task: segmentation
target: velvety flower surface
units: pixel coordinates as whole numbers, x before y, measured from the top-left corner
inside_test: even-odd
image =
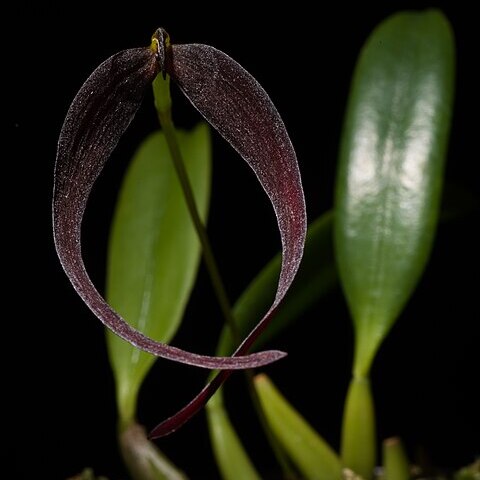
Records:
[[[160,28],[154,35],[151,47],[125,50],[109,58],[95,70],[78,92],[70,107],[60,134],[55,170],[53,208],[54,239],[60,261],[73,286],[89,308],[112,331],[139,348],[160,357],[204,368],[223,370],[189,406],[157,428],[152,435],[157,436],[171,432],[198,411],[233,370],[256,367],[270,363],[282,357],[285,353],[273,350],[248,354],[248,350],[270,321],[293,281],[302,257],[306,228],[306,218],[304,198],[296,156],[283,122],[266,92],[246,70],[224,53],[212,47],[198,44],[170,45],[166,32]],[[275,212],[281,237],[283,258],[277,292],[272,306],[231,357],[214,357],[196,354],[151,339],[134,329],[110,307],[91,282],[83,262],[81,247],[81,223],[90,192],[96,179],[140,106],[144,93],[159,73],[168,74],[211,125],[227,140],[252,168],[270,200]]]

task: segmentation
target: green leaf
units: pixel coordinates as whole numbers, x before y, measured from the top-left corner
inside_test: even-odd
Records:
[[[135,154],[122,186],[113,222],[108,253],[107,298],[110,304],[133,326],[149,337],[165,343],[171,340],[180,324],[197,272],[200,258],[200,248],[169,153],[164,136],[161,132],[156,132],[147,138]],[[116,381],[117,399],[122,426],[128,425],[134,418],[138,391],[144,378],[156,358],[141,351],[107,331],[107,336],[110,358]],[[205,221],[209,203],[211,172],[211,152],[209,130],[204,123],[189,132],[178,132],[179,141],[200,213]]]
[[[454,88],[454,39],[448,22],[439,11],[428,10],[423,12],[403,12],[392,16],[378,26],[363,47],[354,75],[342,138],[339,169],[336,188],[335,244],[340,276],[355,326],[356,338],[354,375],[367,376],[376,352],[417,284],[430,252],[437,223]]]
[[[339,458],[331,448],[290,404],[286,400],[280,393],[266,375],[262,374],[255,377],[255,385],[269,425],[287,453],[302,474],[302,478],[320,480],[333,480],[342,478],[342,469]]]
[[[218,467],[224,480],[237,480],[241,472],[241,480],[260,480],[261,476],[257,472],[242,444],[231,422],[223,402],[220,390],[210,401],[207,405],[207,417],[210,436],[213,450]]]
[[[300,318],[302,314],[337,284],[337,274],[333,254],[332,234],[333,224],[333,215],[331,211],[325,213],[317,219],[308,227],[302,263],[292,286],[275,317],[255,345],[254,349],[265,343],[289,325]],[[281,263],[281,253],[278,253],[259,273],[248,286],[234,305],[234,316],[239,333],[242,337],[248,333],[258,320],[269,308],[275,295]],[[216,355],[229,355],[236,348],[229,329],[226,325],[222,332],[216,351]]]
[[[388,439],[383,442],[383,457],[385,477],[386,480],[409,480],[411,477],[408,459],[400,439],[394,437]]]
[[[333,256],[332,234],[333,224],[333,212],[327,212],[312,223],[308,228],[303,260],[293,285],[275,318],[262,335],[256,345],[257,347],[287,327],[296,320],[310,307],[337,284],[337,276]],[[223,389],[220,389],[207,404],[206,410],[212,445],[218,466],[225,480],[235,479],[235,470],[231,465],[236,465],[246,478],[259,478],[228,416],[223,399]],[[282,255],[278,253],[260,272],[249,285],[234,305],[234,315],[240,335],[246,335],[271,304],[276,290]],[[228,355],[236,348],[229,329],[226,325],[222,332],[216,351],[217,355]]]
[[[353,319],[355,330],[355,354],[352,381],[346,403],[342,432],[342,459],[345,465],[366,478],[371,478],[375,460],[375,441],[373,404],[367,377],[376,352],[413,291],[428,259],[437,223],[454,89],[454,40],[449,24],[441,12],[430,10],[421,13],[405,12],[392,16],[378,26],[363,47],[354,75],[342,139],[336,194],[335,246],[339,273]]]

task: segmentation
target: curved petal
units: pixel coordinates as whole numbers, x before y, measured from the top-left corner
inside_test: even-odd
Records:
[[[92,187],[107,160],[141,104],[144,93],[160,70],[155,53],[149,48],[138,48],[123,51],[109,58],[96,69],[81,88],[69,109],[59,139],[54,182],[53,219],[55,244],[62,266],[77,292],[97,317],[116,334],[137,347],[154,355],[174,361],[210,369],[243,369],[267,364],[284,356],[284,352],[266,351],[239,358],[212,357],[195,354],[152,340],[134,329],[109,306],[93,285],[86,271],[81,252],[81,224],[87,201]]]
[[[295,277],[302,257],[306,231],[306,215],[304,197],[296,155],[281,117],[266,92],[248,72],[226,54],[212,47],[200,44],[172,45],[171,55],[166,58],[166,70],[193,104],[206,119],[235,149],[253,170],[268,196],[276,214],[282,242],[282,263],[277,291],[272,306],[237,349],[233,356],[245,354],[269,323]],[[172,433],[202,408],[231,372],[223,370],[199,394],[196,398],[179,412],[156,427],[150,435],[154,438]]]

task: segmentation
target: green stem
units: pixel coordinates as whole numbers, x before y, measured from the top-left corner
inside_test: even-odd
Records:
[[[376,448],[375,417],[373,399],[369,379],[365,377],[354,377],[351,379],[345,403],[343,419],[341,445],[341,458],[343,466],[352,470],[366,480],[371,479],[376,462]]]
[[[239,333],[234,320],[231,307],[226,293],[205,227],[202,222],[195,201],[193,193],[175,135],[175,129],[170,114],[159,114],[159,118],[171,155],[184,195],[185,200],[201,245],[204,262],[209,273],[215,294],[224,317],[236,340],[238,339]]]
[[[394,437],[385,440],[383,443],[383,464],[385,472],[385,476],[387,480],[408,480],[411,478],[408,458],[403,447],[402,443],[399,438]]]
[[[168,74],[164,80],[161,74],[155,78],[153,85],[155,104],[160,124],[164,133],[174,166],[177,173],[184,197],[202,248],[203,259],[211,280],[214,291],[223,315],[237,345],[241,340],[240,335],[234,318],[233,313],[206,230],[198,211],[193,192],[176,137],[174,125],[171,114],[170,80]],[[253,382],[253,372],[249,370],[245,372],[248,389],[254,407],[265,434],[273,452],[283,472],[285,480],[292,480],[296,478],[288,460],[281,446],[270,429]]]

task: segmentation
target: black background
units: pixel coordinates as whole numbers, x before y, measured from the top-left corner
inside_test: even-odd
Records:
[[[62,271],[53,249],[50,212],[53,166],[58,135],[68,106],[84,80],[101,61],[119,50],[148,44],[152,33],[159,25],[167,29],[175,43],[197,42],[213,45],[231,55],[257,78],[270,95],[284,119],[297,152],[303,176],[309,217],[313,219],[331,207],[337,148],[350,79],[358,51],[375,24],[399,9],[430,7],[422,2],[392,2],[382,7],[367,5],[352,7],[341,1],[314,12],[296,2],[264,12],[255,2],[213,6],[133,2],[128,8],[117,5],[101,12],[80,3],[74,7],[41,6],[20,8],[4,17],[14,26],[5,44],[7,92],[7,146],[4,159],[5,277],[9,285],[4,300],[4,374],[7,383],[6,438],[15,450],[5,466],[14,468],[12,478],[65,478],[88,466],[114,479],[126,478],[116,447],[114,391],[101,326],[76,295]],[[467,463],[480,453],[478,396],[479,334],[478,279],[478,235],[473,231],[479,212],[472,209],[441,225],[430,262],[414,296],[379,353],[372,373],[380,439],[395,434],[402,435],[412,456],[424,449],[432,461],[447,469]],[[284,336],[275,341],[274,346],[289,351],[288,359],[266,370],[292,402],[333,445],[338,448],[341,412],[351,363],[352,330],[343,297],[338,289]],[[236,298],[254,274],[280,247],[270,206],[248,168],[221,139],[215,136],[213,193],[209,226],[213,243],[231,298]],[[440,4],[455,29],[458,52],[457,94],[446,177],[448,184],[471,193],[478,204],[478,85],[473,71],[478,59],[478,33],[472,13],[457,3]],[[157,127],[150,94],[95,188],[84,224],[84,247],[87,266],[97,286],[103,286],[106,242],[114,200],[124,168],[139,141]],[[160,360],[145,383],[140,401],[139,419],[149,428],[181,406],[204,384],[205,372]],[[203,269],[175,345],[211,354],[222,322]],[[203,413],[174,435],[157,443],[192,478],[219,478],[210,449]],[[263,475],[275,478],[275,466],[250,410],[240,374],[229,381],[228,398],[232,416]],[[192,127],[200,117],[181,95],[174,94],[175,120],[180,127]]]

